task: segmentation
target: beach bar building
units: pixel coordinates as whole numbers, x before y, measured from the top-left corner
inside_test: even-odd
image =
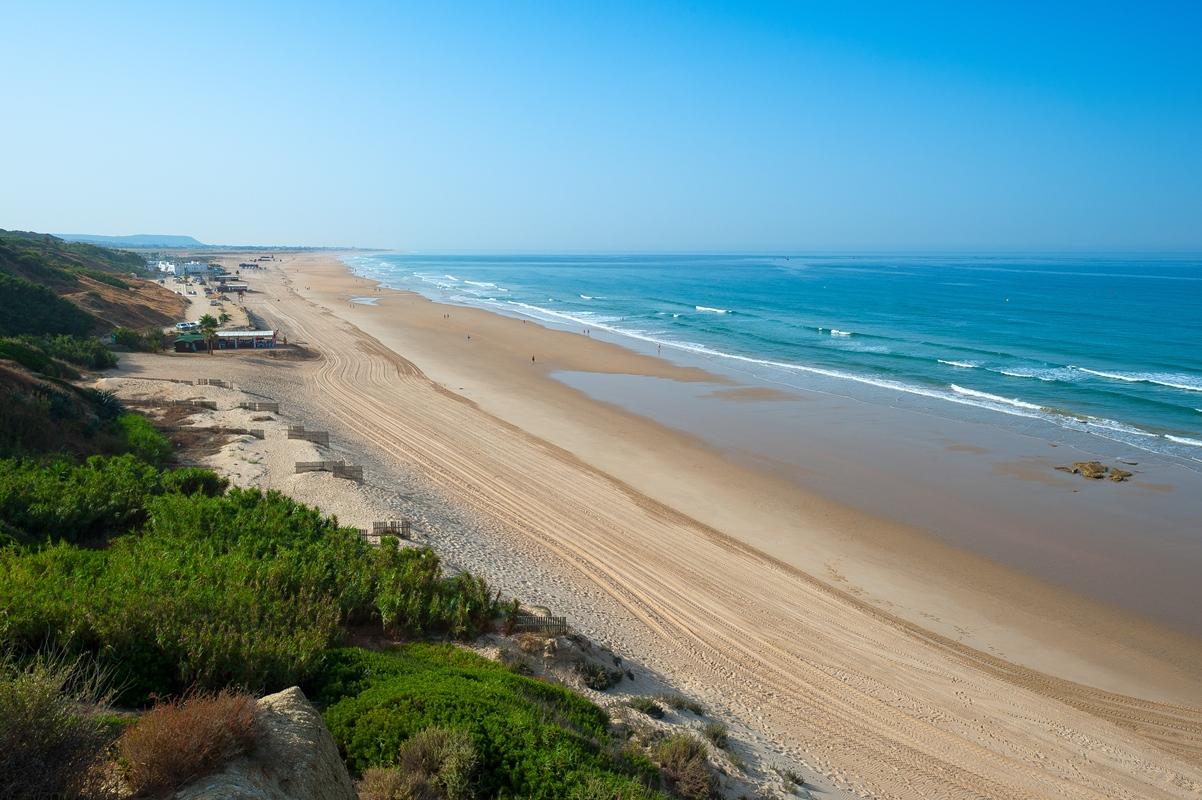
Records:
[[[216,336],[216,345],[218,349],[232,349],[253,348],[257,349],[274,348],[277,343],[277,330],[232,330],[230,331],[217,331]]]
[[[195,333],[185,333],[176,337],[174,341],[174,346],[175,352],[183,353],[207,351],[208,347],[207,341],[203,335]]]

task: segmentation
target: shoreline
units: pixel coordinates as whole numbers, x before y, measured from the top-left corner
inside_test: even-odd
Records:
[[[732,464],[731,452],[665,420],[631,410],[629,404],[596,397],[555,377],[563,372],[659,379],[735,395],[756,389],[695,366],[686,367],[605,341],[476,308],[440,304],[416,293],[383,287],[373,280],[355,275],[343,261],[330,257],[323,268],[305,267],[307,285],[297,280],[292,288],[357,326],[418,365],[433,380],[523,430],[560,445],[585,462],[631,484],[641,492],[832,585],[844,586],[919,625],[1039,669],[1063,670],[1102,641],[1135,653],[1172,651],[1160,641],[1175,641],[1202,656],[1202,637],[1084,595],[934,535],[929,529],[849,505],[833,482],[794,480],[784,474],[805,469],[776,459],[744,457]],[[848,479],[906,502],[905,491],[888,487],[896,472]],[[1064,476],[1046,465],[1048,483],[1106,491],[1117,487],[1091,486],[1076,476]],[[1083,662],[1071,678],[1102,686],[1101,675]],[[522,354],[535,348],[553,354],[529,365]],[[831,462],[844,456],[829,445],[813,456]],[[774,511],[752,519],[739,513],[749,505]],[[377,299],[371,306],[336,302],[364,295]],[[973,446],[953,441],[946,448],[961,448],[967,457],[977,456]],[[1119,681],[1111,684],[1116,691],[1130,692],[1134,686]],[[1194,686],[1187,697],[1202,702],[1202,687]],[[636,440],[656,445],[635,448],[623,440]],[[751,403],[774,399],[755,391]],[[1061,609],[1060,619],[1048,619],[1048,609]],[[937,591],[928,585],[936,575],[943,585]],[[843,411],[860,414],[853,401]]]
[[[275,362],[249,354],[132,358],[128,371],[220,371],[318,409],[350,452],[371,452],[396,463],[494,523],[496,539],[457,542],[483,575],[509,564],[507,591],[568,609],[585,633],[648,663],[839,785],[887,796],[932,796],[950,785],[996,798],[1056,792],[1072,797],[1110,796],[1122,792],[1177,797],[1173,786],[1202,785],[1197,769],[1202,717],[1198,700],[1198,642],[1026,578],[901,526],[886,524],[739,467],[697,439],[596,401],[549,376],[556,369],[645,373],[700,384],[709,378],[612,345],[510,319],[374,289],[327,254],[293,256],[260,278],[246,305],[321,355],[315,362]],[[1092,751],[1089,779],[1074,777],[1077,747],[1023,722],[1037,717],[1108,743],[1106,753]],[[532,343],[552,354],[530,366]],[[379,296],[377,305],[352,305],[349,297]],[[933,566],[941,567],[948,580],[932,580]],[[1029,775],[1017,767],[1039,761]]]

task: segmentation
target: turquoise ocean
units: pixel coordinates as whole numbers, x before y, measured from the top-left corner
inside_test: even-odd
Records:
[[[752,255],[476,256],[369,254],[345,259],[356,274],[442,302],[473,306],[626,343],[635,349],[695,361],[770,385],[867,396],[874,402],[917,398],[942,414],[984,416],[1000,424],[1055,429],[1162,455],[1195,469],[1202,469],[1202,258],[1070,256],[756,256]]]

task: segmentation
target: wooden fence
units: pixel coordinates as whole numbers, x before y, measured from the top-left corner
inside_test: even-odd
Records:
[[[287,430],[287,439],[293,439],[306,440],[325,447],[329,447],[329,433],[325,431],[306,431],[303,426],[289,426]]]
[[[210,426],[156,426],[157,429],[164,432],[178,432],[191,431],[208,432],[235,435],[248,435],[258,439],[265,439],[265,433],[264,429],[251,429],[236,427]]]
[[[202,408],[213,410],[217,410],[217,405],[216,401],[200,400],[172,400],[167,402],[169,405]]]
[[[377,521],[373,523],[372,534],[377,537],[382,536],[392,536],[401,539],[407,540],[412,538],[411,522],[407,519],[397,520]]]
[[[270,412],[279,413],[279,402],[243,402],[238,404],[238,408],[258,412]]]
[[[232,388],[232,385],[227,381],[219,379],[197,379],[194,385],[204,385],[215,386],[223,388]]]
[[[299,473],[319,471],[329,471],[337,477],[363,482],[363,467],[348,465],[341,461],[317,461],[315,462],[295,462],[295,473]]]
[[[567,626],[566,617],[558,616],[527,614],[515,614],[514,619],[514,632],[535,632],[552,635],[567,633]]]

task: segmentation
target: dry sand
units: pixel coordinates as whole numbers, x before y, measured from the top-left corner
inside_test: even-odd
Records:
[[[1196,641],[1054,589],[931,540],[921,533],[859,514],[742,467],[686,436],[591,400],[546,376],[555,368],[648,375],[710,381],[712,377],[591,339],[473,310],[440,306],[354,278],[329,255],[292,255],[250,281],[259,290],[245,300],[249,310],[320,356],[312,361],[288,361],[252,353],[126,358],[123,373],[135,377],[219,377],[285,402],[287,414],[330,429],[336,451],[368,468],[368,483],[387,505],[443,509],[426,534],[436,549],[510,593],[568,614],[575,626],[725,715],[760,764],[799,765],[837,794],[882,797],[1195,797],[1202,793],[1202,650]],[[355,511],[300,483],[288,489],[357,524]],[[351,304],[350,297],[377,295],[377,305]]]

